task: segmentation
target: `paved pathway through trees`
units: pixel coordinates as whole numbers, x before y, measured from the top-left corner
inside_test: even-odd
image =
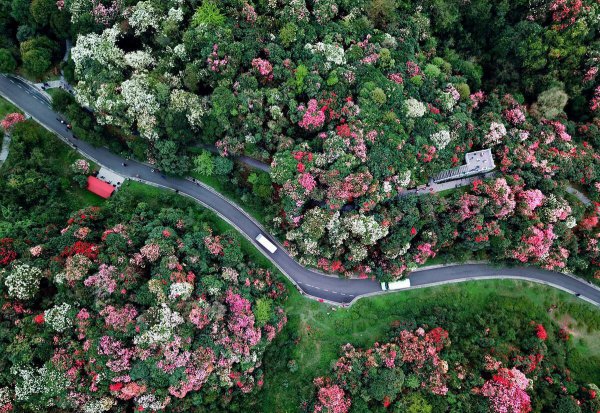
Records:
[[[289,255],[286,250],[255,221],[237,205],[203,184],[186,179],[167,177],[152,171],[150,166],[131,160],[127,161],[105,148],[99,148],[75,138],[71,132],[57,119],[58,115],[50,109],[48,102],[34,96],[36,91],[28,90],[15,79],[0,75],[0,94],[12,102],[85,156],[125,177],[133,178],[149,184],[178,191],[214,211],[233,226],[248,239],[304,293],[314,298],[338,304],[348,304],[360,297],[381,293],[380,284],[372,280],[346,279],[326,275],[302,266]],[[412,287],[419,287],[477,279],[494,278],[517,278],[550,285],[576,294],[600,307],[600,290],[583,280],[562,274],[531,267],[495,268],[486,264],[466,264],[419,270],[410,275]],[[255,241],[257,234],[263,234],[276,244],[279,250],[271,254]],[[125,161],[128,166],[122,166]]]

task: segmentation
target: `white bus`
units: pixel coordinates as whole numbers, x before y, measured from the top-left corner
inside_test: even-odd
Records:
[[[410,281],[409,279],[405,279],[401,280],[387,283],[382,281],[381,286],[382,290],[396,290],[409,288],[411,286]]]
[[[265,248],[271,253],[274,253],[277,249],[277,247],[264,236],[260,234],[256,237],[256,241],[257,241]]]

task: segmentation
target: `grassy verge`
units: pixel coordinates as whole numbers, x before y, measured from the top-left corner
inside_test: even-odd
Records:
[[[264,214],[264,211],[258,207],[245,201],[242,196],[240,196],[232,185],[228,182],[226,178],[215,176],[208,176],[199,174],[193,171],[190,175],[207,185],[237,204],[243,208],[245,212],[251,216],[263,226],[267,224]]]
[[[568,363],[574,374],[585,379],[598,382],[600,375],[597,366],[600,361],[600,314],[598,309],[558,290],[522,281],[489,280],[407,291],[359,300],[353,307],[345,309],[335,309],[309,300],[294,291],[291,292],[286,307],[289,323],[268,351],[265,361],[265,386],[261,394],[263,411],[296,412],[301,404],[313,392],[312,378],[328,373],[332,362],[338,359],[340,346],[349,342],[358,347],[367,348],[377,341],[386,340],[393,322],[400,320],[417,320],[424,309],[436,307],[441,310],[458,306],[467,317],[476,317],[489,306],[490,302],[510,301],[526,307],[532,319],[541,320],[548,316],[548,308],[553,305],[558,306],[550,316],[563,325],[565,319],[570,320],[566,327],[572,332],[574,349],[571,353]],[[299,371],[291,372],[287,364],[291,360],[295,360]]]
[[[22,113],[17,107],[13,105],[2,97],[0,97],[0,119],[5,117],[7,114],[15,112]]]

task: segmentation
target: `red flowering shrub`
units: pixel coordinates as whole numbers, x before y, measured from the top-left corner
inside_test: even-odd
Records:
[[[540,340],[544,341],[546,340],[548,336],[546,331],[543,325],[542,324],[538,324],[536,327],[536,335]]]
[[[0,241],[0,265],[5,266],[9,264],[17,258],[17,254],[13,247],[13,239],[9,238],[2,238]]]

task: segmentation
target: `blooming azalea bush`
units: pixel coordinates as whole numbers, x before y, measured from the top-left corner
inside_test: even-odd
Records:
[[[0,121],[0,126],[5,130],[3,131],[8,131],[16,124],[25,121],[25,117],[23,114],[19,113],[10,113],[6,115],[2,121]]]
[[[270,272],[244,261],[237,241],[227,236],[217,235],[204,223],[200,228],[179,210],[140,211],[125,222],[108,225],[108,214],[96,207],[74,213],[62,230],[56,229],[36,249],[2,253],[6,258],[0,276],[2,299],[1,319],[10,326],[13,343],[1,360],[11,372],[3,377],[4,411],[37,411],[41,410],[98,412],[153,411],[184,412],[201,405],[223,407],[235,397],[256,391],[263,383],[262,354],[286,323],[286,317],[280,305],[285,294],[285,287],[274,279]],[[5,240],[3,246],[7,252],[13,243]],[[257,299],[263,304],[258,312]]]

